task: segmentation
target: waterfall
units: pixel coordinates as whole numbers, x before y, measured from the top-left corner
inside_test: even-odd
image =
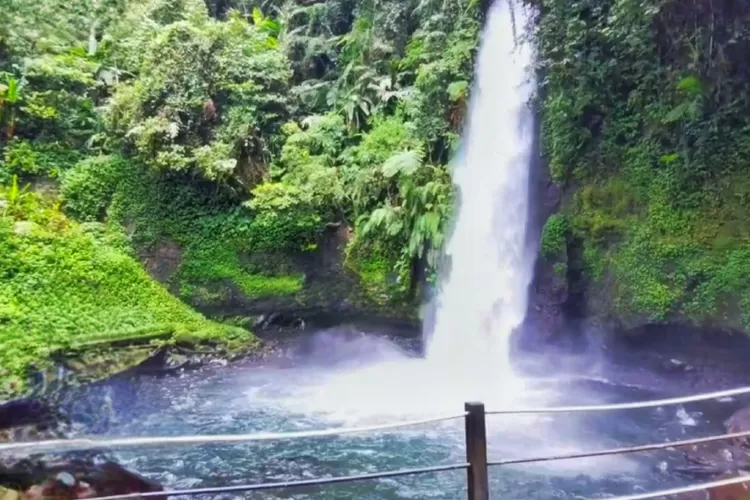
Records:
[[[322,374],[321,380],[284,401],[305,413],[327,414],[338,421],[353,423],[388,421],[399,416],[427,416],[454,411],[470,400],[483,401],[490,409],[509,404],[541,404],[547,393],[512,373],[509,361],[510,335],[524,320],[535,252],[528,250],[526,242],[530,161],[534,142],[533,118],[529,102],[535,87],[530,68],[533,58],[532,48],[523,42],[531,13],[507,0],[496,0],[489,11],[479,53],[466,133],[458,156],[453,163],[453,179],[459,190],[458,206],[451,236],[446,249],[447,265],[433,307],[433,328],[425,327],[426,355],[422,358],[385,353],[377,362],[351,366]],[[542,426],[526,415],[521,423],[505,418],[503,422],[517,430],[528,424],[539,433]]]
[[[531,279],[534,257],[526,243],[529,196],[529,174],[534,135],[532,114],[529,101],[535,88],[532,69],[533,50],[525,34],[531,13],[522,5],[511,0],[496,0],[489,11],[479,53],[467,127],[461,151],[455,160],[453,178],[459,192],[457,209],[453,230],[446,249],[448,265],[436,299],[433,330],[428,333],[427,358],[458,370],[462,375],[493,370],[492,378],[511,375],[509,364],[509,346],[511,333],[522,323],[526,312],[528,287]]]

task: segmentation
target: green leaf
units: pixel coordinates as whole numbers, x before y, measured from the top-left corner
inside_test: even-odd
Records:
[[[677,89],[691,95],[697,95],[702,93],[702,85],[700,81],[697,77],[693,76],[688,76],[681,79],[677,86]]]
[[[253,23],[257,26],[261,24],[263,21],[264,17],[261,11],[258,7],[254,7],[252,14]]]
[[[399,173],[406,175],[410,175],[421,167],[422,163],[422,151],[408,150],[395,154],[386,160],[382,167],[382,172],[385,177],[390,178]]]
[[[672,154],[668,154],[661,156],[660,160],[662,164],[668,165],[678,160],[680,157],[679,153],[670,153]]]
[[[455,102],[466,97],[469,84],[466,80],[459,81],[453,82],[449,85],[447,90],[449,98],[452,102]]]

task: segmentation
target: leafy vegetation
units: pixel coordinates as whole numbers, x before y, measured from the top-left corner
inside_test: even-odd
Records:
[[[102,223],[94,222],[80,224],[70,220],[53,204],[49,204],[27,188],[20,188],[15,176],[10,186],[0,191],[0,298],[0,395],[24,388],[27,370],[33,363],[36,368],[43,368],[55,352],[70,349],[92,340],[111,340],[139,338],[155,333],[170,333],[176,338],[212,339],[221,341],[253,339],[247,331],[210,322],[169,294],[166,288],[151,279],[137,260],[122,233]]]
[[[546,222],[542,230],[541,243],[542,254],[548,258],[556,256],[565,251],[567,240],[568,224],[564,215],[560,214],[553,214]]]
[[[626,323],[680,321],[744,330],[750,329],[750,282],[747,278],[750,250],[750,165],[749,78],[745,54],[750,46],[750,29],[737,21],[750,15],[746,6],[733,9],[721,3],[701,2],[689,6],[673,0],[578,1],[542,0],[538,38],[544,78],[543,141],[553,176],[571,195],[562,209],[570,223],[570,237],[580,250],[569,264],[583,270],[597,311]],[[559,240],[549,237],[549,251]],[[592,295],[607,296],[603,304]]]
[[[239,296],[248,301],[283,297],[309,305],[308,275],[296,263],[317,254],[334,230],[346,243],[345,266],[363,290],[361,296],[382,307],[417,303],[419,284],[433,276],[452,205],[453,192],[447,164],[455,150],[464,117],[482,17],[481,3],[473,0],[264,0],[84,0],[80,2],[8,0],[0,13],[0,276],[0,338],[4,381],[19,385],[31,360],[45,360],[50,352],[86,340],[168,329],[214,338],[242,335],[209,322],[175,298],[200,306],[220,304]],[[750,14],[746,8],[700,1],[689,7],[676,0],[536,0],[540,13],[536,31],[542,87],[540,94],[544,149],[554,180],[565,188],[564,205],[544,226],[541,248],[557,277],[584,281],[571,288],[590,290],[608,316],[653,321],[684,320],[750,329],[750,219],[748,69],[744,56],[750,46],[750,32],[739,20]]]
[[[96,336],[109,338],[176,325],[203,335],[230,335],[167,295],[167,290],[195,305],[216,304],[237,293],[247,299],[303,296],[306,278],[290,257],[315,253],[330,228],[344,228],[349,235],[345,266],[358,278],[367,299],[379,304],[414,301],[423,270],[433,270],[451,208],[452,188],[446,167],[460,131],[480,25],[480,5],[472,0],[337,0],[315,3],[299,0],[84,0],[73,5],[57,0],[30,3],[9,0],[0,12],[0,185],[3,191],[0,274],[6,275],[0,324],[4,373],[0,378],[18,385],[31,359],[45,360],[50,351]],[[164,269],[156,265],[165,251],[175,261]],[[149,281],[144,266],[166,286]]]

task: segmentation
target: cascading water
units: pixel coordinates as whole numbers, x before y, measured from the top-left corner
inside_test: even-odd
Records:
[[[452,235],[447,250],[450,264],[435,304],[435,328],[429,336],[425,359],[415,359],[392,353],[378,362],[327,374],[325,381],[296,401],[307,409],[325,407],[341,419],[356,421],[373,417],[392,418],[394,413],[411,415],[453,411],[469,399],[484,401],[489,407],[504,404],[522,393],[525,399],[532,393],[510,370],[509,349],[510,335],[521,323],[525,315],[527,290],[532,273],[533,253],[526,248],[529,172],[533,141],[533,117],[528,105],[535,86],[530,69],[533,52],[524,35],[531,14],[517,0],[496,0],[489,11],[480,50],[466,136],[455,166],[454,179],[460,190],[459,205]]]
[[[533,254],[526,246],[529,171],[533,142],[533,117],[528,105],[535,84],[530,69],[534,52],[524,36],[529,14],[524,7],[505,0],[496,0],[489,13],[479,55],[467,129],[461,154],[456,162],[453,179],[460,191],[457,218],[447,249],[451,270],[444,279],[437,299],[434,328],[428,340],[427,357],[458,369],[464,373],[490,369],[509,375],[508,355],[510,335],[523,321],[527,305],[527,290],[532,274]]]
[[[425,358],[408,357],[385,340],[362,337],[355,342],[369,357],[354,356],[347,364],[303,363],[288,369],[240,369],[210,368],[202,372],[190,372],[170,380],[133,377],[122,381],[128,396],[122,405],[127,418],[113,430],[123,434],[232,434],[256,431],[294,431],[338,425],[355,425],[460,412],[466,400],[481,400],[489,407],[553,404],[559,394],[576,396],[578,404],[597,404],[601,395],[556,380],[550,389],[514,377],[509,362],[509,336],[523,321],[534,253],[526,247],[529,173],[533,139],[532,116],[527,104],[535,85],[528,70],[534,53],[523,41],[529,13],[518,3],[496,0],[489,13],[479,57],[467,134],[453,174],[460,193],[457,215],[447,252],[450,262],[436,302],[435,321]],[[249,482],[297,480],[462,462],[465,456],[463,422],[458,418],[452,422],[331,439],[306,439],[213,446],[160,448],[144,454],[142,450],[122,450],[116,454],[126,465],[172,488],[208,487]],[[489,459],[566,453],[682,438],[683,427],[676,425],[665,411],[641,416],[645,428],[631,411],[578,423],[571,414],[555,418],[507,415],[487,420]],[[495,496],[512,499],[631,494],[635,492],[681,485],[680,475],[655,473],[655,462],[644,462],[645,468],[623,457],[597,458],[586,461],[565,461],[523,468],[501,467],[493,470],[490,485]],[[465,473],[447,473],[332,486],[320,490],[267,492],[262,498],[357,498],[363,500],[390,498],[427,498],[445,500],[464,496]],[[684,426],[697,423],[684,409],[677,415]],[[321,352],[337,347],[335,341],[325,341],[317,348]]]

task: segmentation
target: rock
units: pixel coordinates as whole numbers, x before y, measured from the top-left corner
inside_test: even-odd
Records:
[[[566,321],[564,311],[564,306],[569,298],[568,281],[556,271],[551,263],[540,257],[537,262],[535,269],[534,280],[531,287],[529,307],[520,340],[521,346],[531,349],[560,338],[564,332]]]
[[[23,500],[23,493],[17,490],[1,487],[0,488],[0,500]]]
[[[46,426],[52,425],[59,416],[53,409],[42,402],[38,400],[30,399],[22,399],[0,404],[0,429],[5,429],[29,425]]]
[[[697,476],[716,478],[717,476],[728,477],[733,477],[740,473],[750,470],[750,447],[748,438],[743,438],[730,441],[724,441],[708,443],[693,446],[683,452],[688,465],[681,467],[674,467],[675,472]],[[737,411],[724,423],[728,433],[734,433],[750,431],[750,406]],[[716,494],[717,495],[731,495],[710,497],[725,500],[733,499],[740,489],[731,487]],[[750,500],[750,494],[743,489],[745,496],[735,497],[744,500]]]
[[[134,493],[157,492],[164,491],[164,488],[158,483],[126,469],[114,462],[106,462],[96,468],[92,474],[84,475],[83,478],[96,492],[97,496],[107,496]],[[166,496],[151,497],[156,500],[166,500]]]
[[[750,431],[750,406],[737,411],[724,423],[728,433],[737,433]],[[743,446],[750,445],[750,438],[745,437],[732,441]]]
[[[750,500],[750,477],[748,477],[748,483],[743,483],[715,488],[708,490],[708,500]],[[733,474],[725,474],[718,479],[726,479],[734,477],[736,476]]]
[[[731,433],[750,431],[750,407],[746,407],[735,412],[725,423],[727,431]]]
[[[69,423],[56,409],[44,402],[34,399],[22,399],[0,404],[0,442],[9,442],[25,440],[36,440],[63,438],[69,427]]]
[[[672,358],[664,362],[664,368],[668,370],[681,370],[685,368],[685,363],[677,359]]]
[[[155,279],[163,282],[167,282],[172,278],[182,262],[183,252],[179,245],[175,242],[168,240],[162,240],[155,245],[150,251],[142,256],[146,270]]]
[[[165,491],[161,485],[121,466],[113,462],[107,462],[96,466],[93,461],[72,459],[61,462],[35,462],[24,460],[7,469],[0,465],[0,500],[69,500],[116,495]],[[166,496],[156,496],[157,500],[166,500]]]
[[[257,330],[267,330],[273,328],[281,330],[302,330],[305,326],[304,320],[298,315],[291,313],[272,312],[274,313],[260,315],[253,324],[253,328]]]

